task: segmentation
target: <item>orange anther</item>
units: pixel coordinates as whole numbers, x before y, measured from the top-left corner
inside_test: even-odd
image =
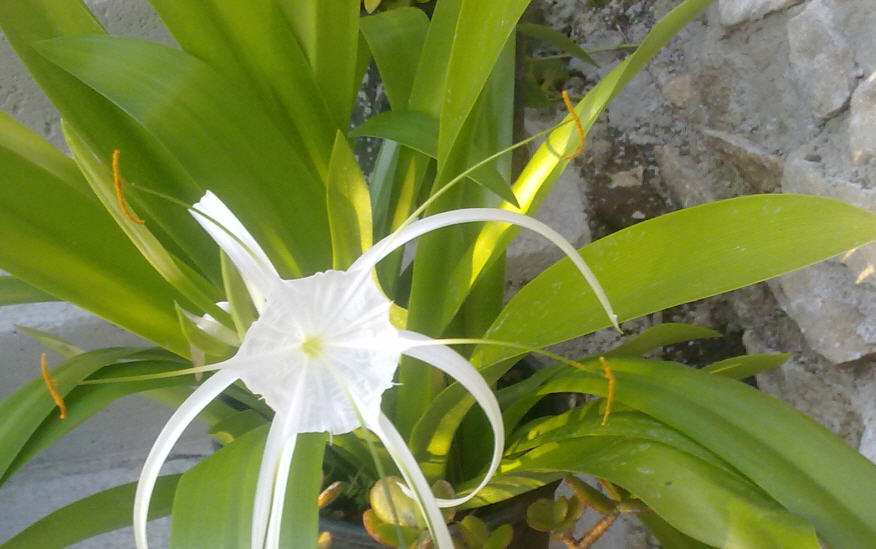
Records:
[[[604,371],[603,377],[608,380],[608,392],[606,398],[606,402],[605,409],[601,425],[606,424],[611,411],[611,406],[614,398],[614,394],[616,379],[607,360],[603,357],[599,357],[600,363],[602,364]]]
[[[119,161],[120,151],[117,149],[113,151],[112,158],[112,169],[114,181],[114,185],[117,201],[122,212],[131,222],[141,225],[145,223],[144,220],[138,218],[133,215],[129,209],[123,194],[123,182],[119,166]]]
[[[572,104],[568,94],[564,89],[562,92],[562,97],[566,107],[574,121],[579,137],[580,143],[573,153],[564,157],[565,160],[570,160],[578,156],[584,150],[586,139],[586,135],[581,121]]]
[[[63,399],[57,391],[57,381],[50,377],[47,365],[47,358],[45,352],[41,356],[41,370],[44,381],[53,400],[59,409],[59,415],[60,419],[65,419],[66,415],[66,406]]]

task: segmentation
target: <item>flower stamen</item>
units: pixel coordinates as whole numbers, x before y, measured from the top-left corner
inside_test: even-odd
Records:
[[[123,192],[123,182],[119,165],[120,150],[117,149],[112,152],[112,168],[115,192],[118,204],[124,216],[133,223],[140,225],[145,224],[145,221],[134,216],[130,210],[125,200]]]
[[[611,410],[611,406],[614,398],[614,394],[616,379],[607,360],[603,357],[599,357],[599,360],[603,367],[604,371],[603,377],[608,380],[608,392],[607,392],[605,409],[601,425],[605,425],[607,423]]]
[[[562,158],[565,160],[571,160],[578,156],[584,149],[586,141],[586,135],[582,124],[580,118],[574,109],[568,94],[564,89],[561,94],[566,107],[575,124],[579,137],[580,143],[574,152]]]
[[[302,342],[300,348],[305,355],[310,358],[318,358],[322,356],[324,349],[324,342],[317,336],[307,336]]]
[[[59,409],[59,419],[66,419],[66,406],[64,400],[57,391],[58,382],[50,377],[47,364],[47,357],[45,353],[42,353],[41,358],[41,372],[46,386],[54,402]]]

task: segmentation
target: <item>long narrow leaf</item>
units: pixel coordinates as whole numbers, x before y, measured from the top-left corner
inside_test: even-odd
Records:
[[[2,545],[0,549],[62,549],[85,539],[130,525],[133,512],[133,501],[137,483],[130,483],[106,490],[79,500],[52,513],[41,519]],[[169,514],[175,491],[181,475],[160,476],[153,491],[149,519],[155,519]]]

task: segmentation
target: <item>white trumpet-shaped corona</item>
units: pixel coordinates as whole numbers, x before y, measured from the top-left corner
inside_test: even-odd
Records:
[[[480,221],[510,222],[537,231],[563,249],[587,279],[614,324],[616,320],[597,281],[571,245],[551,229],[527,216],[497,209],[468,209],[438,214],[413,223],[376,244],[345,271],[331,270],[303,278],[284,281],[246,228],[216,196],[209,192],[189,211],[236,265],[260,315],[246,332],[234,357],[208,367],[216,372],[183,403],[164,427],[146,460],[137,488],[134,510],[135,539],[138,549],[147,548],[146,527],[149,500],[162,464],[187,425],[213,399],[238,379],[277,413],[267,437],[255,493],[251,540],[251,549],[278,548],[282,505],[297,433],[316,432],[342,434],[363,426],[375,433],[392,456],[419,505],[438,549],[452,549],[453,543],[438,507],[460,505],[475,495],[497,470],[504,447],[502,416],[495,396],[478,371],[456,352],[420,334],[397,329],[390,323],[390,302],[380,290],[371,271],[378,261],[405,243],[429,231],[453,224]],[[470,391],[487,416],[493,431],[493,456],[479,486],[464,497],[446,500],[436,499],[408,446],[379,407],[383,393],[391,386],[400,356],[412,356],[447,373]],[[216,321],[205,316],[198,324],[207,329]]]

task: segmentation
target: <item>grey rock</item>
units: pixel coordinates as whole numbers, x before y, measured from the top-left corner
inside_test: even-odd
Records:
[[[876,71],[858,85],[852,97],[850,105],[849,132],[849,150],[854,165],[861,165],[872,161],[876,156]]]
[[[718,7],[720,21],[723,26],[728,27],[732,27],[753,20],[759,19],[770,13],[778,11],[790,6],[799,2],[801,0],[720,0]]]
[[[663,181],[668,188],[672,197],[683,207],[689,207],[713,201],[717,198],[709,186],[703,184],[703,176],[695,160],[688,155],[683,154],[677,149],[669,145],[657,148],[657,159]]]
[[[762,193],[774,192],[780,185],[784,166],[783,159],[745,137],[707,128],[702,131],[711,146],[725,157],[736,169],[754,191]]]
[[[803,12],[788,21],[787,28],[791,63],[794,68],[799,85],[804,89],[808,97],[811,110],[815,117],[822,120],[832,117],[844,107],[853,89],[854,62],[851,50],[845,38],[835,24],[835,0],[816,0],[808,5]]]

